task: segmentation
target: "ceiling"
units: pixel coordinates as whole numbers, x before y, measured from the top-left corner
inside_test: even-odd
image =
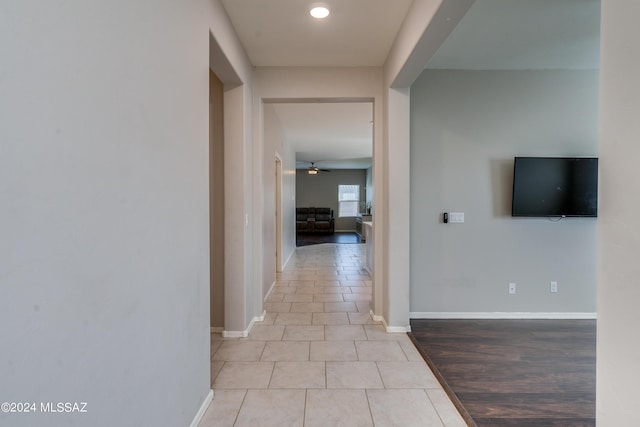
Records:
[[[476,0],[462,20],[428,63],[427,68],[451,69],[492,70],[555,69],[599,69],[600,19],[600,0]]]
[[[295,147],[297,163],[299,168],[306,168],[310,166],[310,162],[316,162],[317,167],[332,169],[363,169],[371,166],[373,135],[373,104],[369,102],[359,103],[349,103],[269,104],[274,110],[282,126],[285,140]]]
[[[309,0],[221,0],[238,35],[253,65],[260,66],[382,66],[407,12],[413,0],[324,0],[320,2]],[[328,6],[332,13],[326,19],[318,20],[309,15],[310,6],[320,3]]]
[[[311,0],[221,0],[253,66],[382,66],[413,0],[322,0],[331,10],[331,15],[326,20],[316,20],[307,13],[311,5],[319,2]],[[427,68],[452,69],[599,69],[599,36],[600,0],[476,0],[461,22],[428,63]],[[295,145],[299,160],[316,161],[324,168],[365,168],[371,164],[372,136],[370,104],[273,104],[287,140]]]

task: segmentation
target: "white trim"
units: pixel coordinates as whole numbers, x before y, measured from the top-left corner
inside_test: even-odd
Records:
[[[411,332],[411,327],[409,326],[405,327],[399,326],[386,326],[386,332],[389,333],[404,333]]]
[[[223,333],[224,331],[224,327],[210,327],[210,332],[213,333]]]
[[[597,313],[587,312],[410,312],[410,319],[597,319]]]
[[[276,283],[276,281],[273,281],[273,282],[264,298],[264,302],[266,302],[268,298],[269,298],[275,287]],[[264,320],[264,315],[262,317],[263,319],[261,320]]]
[[[404,333],[411,332],[411,326],[409,325],[405,327],[401,326],[389,326],[383,316],[375,315],[371,309],[370,314],[373,320],[377,322],[381,322],[384,328],[387,333]]]
[[[190,425],[190,427],[198,427],[198,426],[214,397],[214,391],[209,389],[209,392],[205,398]]]
[[[261,316],[255,316],[250,322],[246,330],[240,331],[222,331],[222,338],[246,338],[249,334],[254,325],[255,322],[261,322],[265,320],[266,311],[263,312]]]

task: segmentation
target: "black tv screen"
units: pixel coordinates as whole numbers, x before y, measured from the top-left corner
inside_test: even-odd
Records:
[[[598,158],[573,157],[569,158],[531,157],[516,157],[514,161],[514,169],[512,211],[512,216],[539,217],[597,217]]]

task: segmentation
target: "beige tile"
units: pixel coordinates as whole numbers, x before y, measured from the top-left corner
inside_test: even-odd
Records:
[[[372,288],[367,286],[362,286],[360,287],[353,287],[349,288],[351,291],[351,293],[362,294],[366,294],[371,295],[372,293]]]
[[[355,343],[359,360],[364,361],[396,361],[407,362],[407,359],[399,344],[394,341],[358,341]]]
[[[223,339],[217,334],[211,334],[211,378],[217,397],[203,420],[203,427],[233,425],[237,416],[238,425],[352,426],[372,424],[371,409],[375,412],[377,425],[387,425],[386,421],[399,425],[430,425],[431,419],[424,406],[430,404],[448,426],[462,427],[464,423],[452,404],[435,380],[406,334],[388,334],[380,324],[370,317],[372,288],[370,277],[362,267],[365,260],[360,245],[329,245],[296,249],[284,273],[276,273],[277,281],[268,301],[265,321],[256,323],[248,338]],[[239,362],[233,358],[263,361]],[[401,394],[377,394],[389,391]],[[420,415],[412,418],[411,410]]]
[[[360,325],[326,325],[325,328],[325,339],[328,341],[338,341],[349,340],[353,341],[358,340],[367,340],[366,335],[362,326]]]
[[[435,388],[440,387],[439,383],[424,361],[417,362],[378,362],[378,366],[385,388],[401,388],[405,389],[416,388]]]
[[[344,280],[340,280],[341,286],[348,287],[355,287],[368,286],[366,282],[364,281]]]
[[[347,313],[313,313],[313,325],[348,325],[349,321]]]
[[[307,396],[304,427],[323,427],[334,426],[357,427],[368,427],[373,425],[365,390],[307,390]]]
[[[283,338],[283,341],[311,341],[324,340],[325,334],[325,327],[321,325],[313,325],[303,326],[291,325],[287,325],[285,331]]]
[[[334,294],[351,293],[350,288],[340,287],[326,287],[322,288],[322,293],[325,294]]]
[[[347,274],[346,276],[346,280],[349,281],[364,281],[369,279],[371,278],[367,275],[363,274]]]
[[[311,295],[322,294],[323,292],[323,288],[317,287],[300,287],[296,289],[296,294],[301,295]]]
[[[289,286],[302,287],[313,287],[314,285],[314,280],[293,280],[289,282]]]
[[[371,302],[367,302],[357,301],[359,302],[355,302],[359,312],[364,313],[370,313],[371,311]]]
[[[302,302],[300,303],[292,303],[291,310],[292,313],[297,312],[307,313],[320,312],[324,312],[324,304],[316,302],[306,303]]]
[[[364,328],[366,333],[369,340],[380,340],[389,341],[408,340],[407,333],[388,333],[382,325],[365,325]]]
[[[348,313],[349,320],[352,325],[378,324],[380,322],[375,322],[371,317],[368,311],[365,313]]]
[[[311,362],[305,361],[303,362],[276,362],[274,370],[269,387],[272,388],[299,388],[303,389],[314,388],[326,388],[325,379],[326,379],[325,368],[325,363],[316,361]]]
[[[261,341],[223,341],[217,352],[213,355],[212,360],[215,361],[258,361],[264,348],[265,342]]]
[[[316,277],[315,272],[311,271],[312,272],[304,273],[294,273],[293,278],[295,280],[289,283],[297,282],[314,281]],[[290,285],[293,286],[293,284]]]
[[[211,350],[210,354],[212,358],[221,345],[223,341],[221,340],[212,340],[211,343]]]
[[[246,390],[216,390],[214,398],[198,426],[201,427],[229,427],[233,426],[246,394]]]
[[[327,382],[327,388],[348,389],[370,389],[383,388],[383,384],[378,372],[378,368],[374,362],[326,362]]]
[[[313,341],[310,346],[310,360],[315,361],[357,361],[358,357],[356,351],[353,341]]]
[[[334,303],[328,302],[324,304],[324,312],[358,312],[357,308],[355,304],[351,302],[336,302]]]
[[[283,302],[297,303],[298,302],[313,302],[313,294],[289,294],[284,296]]]
[[[339,280],[335,280],[331,279],[328,280],[324,279],[326,280],[318,280],[315,282],[315,286],[320,287],[339,287],[341,286]],[[336,275],[331,276],[335,278]]]
[[[285,286],[279,286],[275,288],[273,293],[283,294],[288,295],[293,294],[296,292],[296,288],[295,287]]]
[[[210,384],[213,384],[218,375],[222,369],[222,368],[226,362],[222,361],[216,361],[210,363]]]
[[[275,325],[311,325],[312,313],[278,313],[278,314],[274,322]]]
[[[273,371],[274,362],[226,362],[214,382],[213,389],[248,389],[267,388]]]
[[[367,390],[367,394],[374,422],[376,427],[396,426],[411,427],[443,427],[441,420],[426,394],[423,390]]]
[[[255,324],[249,334],[248,339],[251,340],[267,341],[274,340],[281,340],[284,332],[285,326],[281,325],[277,326],[273,325],[269,325]]]
[[[291,303],[273,303],[269,302],[271,303],[265,303],[264,305],[266,312],[286,313],[290,311],[291,307]]]
[[[279,293],[274,292],[267,298],[266,303],[280,303],[282,302],[285,295],[286,294],[282,293],[278,292]]]
[[[309,361],[309,341],[269,341],[267,342],[260,360],[263,361]]]
[[[275,319],[277,315],[277,313],[266,313],[263,321],[255,323],[258,325],[273,325]]]
[[[419,352],[416,348],[412,341],[398,341],[405,354],[410,361],[422,361],[424,360]]]
[[[270,390],[248,390],[242,406],[239,412],[235,427],[253,427],[257,426],[266,427],[302,426],[304,422],[304,411],[306,390]]]
[[[353,293],[351,294],[343,294],[344,301],[351,302],[371,302],[372,300],[372,296],[368,294],[357,293]]]
[[[318,294],[314,295],[314,302],[344,302],[343,296],[344,295],[340,293],[337,293],[333,294]]]
[[[468,426],[447,395],[445,391],[440,388],[435,388],[426,390],[427,394],[440,417],[446,427],[465,427]]]

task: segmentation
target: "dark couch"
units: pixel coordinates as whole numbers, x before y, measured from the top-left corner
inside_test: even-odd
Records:
[[[300,233],[323,233],[332,234],[334,233],[335,221],[333,214],[333,210],[329,208],[296,208],[296,231]]]

